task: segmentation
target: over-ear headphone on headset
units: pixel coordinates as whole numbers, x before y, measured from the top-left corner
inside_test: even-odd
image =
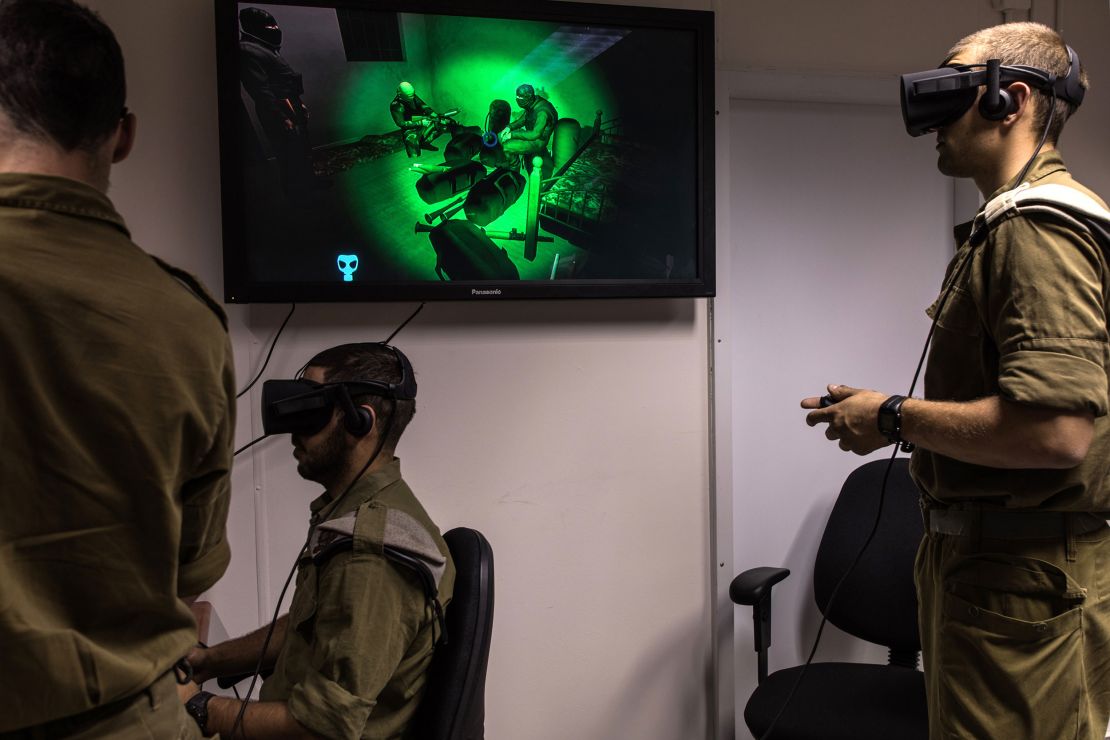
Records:
[[[1080,62],[1077,54],[1070,46],[1066,46],[1069,62],[1068,73],[1062,77],[1043,69],[1024,65],[1003,65],[995,58],[983,64],[951,66],[901,76],[902,109],[907,131],[913,136],[919,136],[954,122],[975,102],[979,85],[986,85],[987,89],[979,101],[979,111],[987,120],[1000,120],[1016,111],[1016,104],[1011,93],[1002,87],[1016,82],[1025,82],[1077,107],[1082,103],[1085,92],[1080,79]]]
[[[344,426],[349,433],[357,437],[365,436],[372,430],[374,423],[374,416],[369,410],[360,405],[355,405],[346,385],[342,385],[337,389],[336,396],[337,404],[344,415]]]
[[[999,59],[992,59],[987,62],[986,70],[987,74],[987,88],[979,102],[978,108],[980,113],[985,119],[995,121],[1003,119],[1017,110],[1017,103],[1008,90],[1001,88],[1001,65]]]
[[[1037,68],[1014,65],[1004,67],[1009,73],[1010,82],[1025,81],[1042,90],[1051,90],[1056,97],[1073,102],[1077,107],[1081,102],[1085,92],[1081,84],[1079,75],[1080,67],[1078,57],[1071,47],[1066,46],[1069,57],[1069,68],[1067,73],[1062,79],[1053,74]],[[987,88],[979,103],[979,113],[988,120],[1000,120],[1017,111],[1017,104],[1010,92],[1001,88],[1003,67],[998,59],[991,59],[986,62]]]
[[[365,436],[373,429],[374,419],[370,411],[356,404],[354,398],[360,395],[373,395],[394,400],[414,400],[416,396],[416,384],[411,364],[401,351],[390,345],[373,343],[393,351],[401,370],[401,380],[397,383],[369,380],[320,383],[304,379],[267,381],[263,384],[262,405],[263,429],[266,435],[289,433],[312,435],[323,429],[332,418],[334,409],[338,407],[343,414],[345,430],[356,436]],[[314,364],[315,357],[305,367]]]

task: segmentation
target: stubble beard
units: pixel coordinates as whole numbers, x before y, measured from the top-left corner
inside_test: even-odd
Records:
[[[297,472],[304,479],[318,483],[327,487],[342,474],[346,466],[352,445],[344,428],[337,424],[311,453],[306,448],[297,465]]]

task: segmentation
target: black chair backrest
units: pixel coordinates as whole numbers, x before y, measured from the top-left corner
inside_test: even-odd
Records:
[[[447,641],[437,646],[429,671],[429,681],[410,736],[424,740],[481,740],[484,736],[484,692],[492,628],[494,600],[494,575],[492,550],[486,538],[476,530],[460,526],[443,534],[456,568],[456,578],[452,600],[446,610]]]
[[[879,525],[873,540],[852,573],[842,586],[830,614],[825,611],[832,592],[872,530],[878,512],[882,482],[889,460],[880,460],[867,463],[854,470],[845,481],[825,528],[816,558],[814,573],[814,588],[817,605],[833,624],[856,637],[902,652],[913,653],[920,651],[916,595],[913,578],[913,565],[923,531],[918,489],[910,477],[908,459],[899,458],[894,461],[889,477]]]

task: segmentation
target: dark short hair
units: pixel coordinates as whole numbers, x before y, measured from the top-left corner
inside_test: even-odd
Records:
[[[374,381],[388,383],[401,383],[403,370],[398,355],[391,346],[379,343],[353,343],[336,346],[322,351],[309,360],[305,367],[318,367],[324,370],[324,382],[357,381]],[[378,432],[384,434],[388,431],[383,443],[383,450],[393,451],[404,431],[415,414],[416,408],[415,400],[396,400],[374,395],[356,397],[357,402],[369,404],[374,410],[379,424],[385,425]]]
[[[70,0],[0,0],[0,107],[18,131],[36,138],[48,138],[67,151],[95,149],[114,131],[121,117],[126,96],[124,65],[121,50],[112,32],[96,13]]]
[[[967,51],[975,52],[983,63],[992,58],[998,58],[1003,65],[1026,65],[1048,71],[1062,78],[1069,74],[1070,60],[1064,40],[1055,30],[1043,24],[1032,22],[1012,22],[986,28],[964,37],[949,50],[948,58]],[[1053,144],[1057,143],[1065,123],[1076,110],[1074,105],[1056,97],[1052,123],[1047,133],[1047,140]],[[1049,121],[1052,98],[1051,92],[1035,89],[1033,99],[1037,101],[1035,108],[1035,125],[1038,133],[1043,132]],[[1081,66],[1077,72],[1081,86],[1085,91],[1089,86],[1087,73]]]

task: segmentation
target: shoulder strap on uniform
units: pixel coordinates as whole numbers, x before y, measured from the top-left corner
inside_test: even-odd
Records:
[[[317,525],[310,539],[309,552],[319,567],[337,553],[354,547],[357,539],[361,547],[380,551],[391,561],[416,571],[426,592],[433,597],[438,593],[438,587],[446,568],[446,559],[437,546],[432,534],[416,519],[403,511],[386,507],[364,506],[357,510]]]
[[[1081,232],[1089,232],[1106,247],[1110,249],[1110,211],[1088,195],[1068,186],[1053,183],[1034,186],[1024,183],[1017,188],[1000,194],[987,203],[975,220],[970,240],[973,246],[982,243],[991,229],[1004,220],[1017,215],[1045,214],[1064,221]]]
[[[387,556],[397,561],[407,560],[427,571],[434,588],[426,589],[433,593],[438,593],[438,587],[446,568],[446,559],[439,549],[433,536],[420,522],[410,515],[397,509],[387,509],[386,514],[383,547]]]
[[[170,264],[153,255],[149,255],[158,266],[185,287],[205,304],[216,316],[225,330],[229,329],[226,315],[222,307],[207,291],[198,279],[189,272]]]

